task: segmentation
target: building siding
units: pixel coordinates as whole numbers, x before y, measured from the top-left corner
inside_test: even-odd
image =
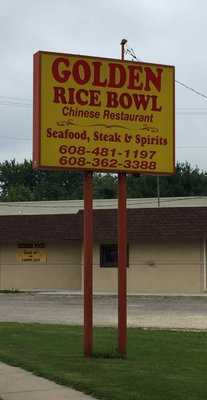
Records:
[[[165,292],[188,293],[202,292],[203,288],[203,254],[202,241],[198,240],[178,241],[162,243],[158,242],[139,243],[133,242],[129,244],[129,267],[127,270],[127,288],[129,294],[138,293],[161,293]],[[44,250],[47,254],[47,261],[45,264],[19,263],[16,256],[18,251],[16,244],[3,244],[0,248],[0,289],[7,289],[13,288],[20,289],[76,289],[80,290],[83,284],[83,247],[80,241],[67,241],[63,243],[48,243]],[[117,293],[118,287],[118,273],[117,268],[100,268],[100,244],[96,242],[94,246],[93,265],[93,286],[95,292]]]
[[[39,263],[20,263],[17,259],[17,252],[18,250],[16,244],[1,245],[0,272],[0,289],[7,289],[13,288],[20,289],[81,289],[81,250],[80,243],[75,241],[68,241],[68,242],[53,244],[51,243],[47,244],[44,250],[47,254],[47,262],[43,264]]]
[[[127,270],[127,290],[129,294],[138,293],[170,293],[174,292],[179,293],[194,293],[203,291],[203,266],[202,245],[200,240],[195,241],[182,241],[166,242],[162,243],[158,242],[139,243],[133,242],[129,244],[129,267]],[[98,291],[112,293],[117,293],[118,279],[118,272],[116,268],[100,268],[100,252],[99,254],[100,245],[96,244],[94,248],[93,270],[94,280],[94,288]]]

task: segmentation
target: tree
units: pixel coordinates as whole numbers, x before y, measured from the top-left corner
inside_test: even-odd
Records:
[[[167,176],[160,176],[159,180],[160,186],[160,194],[162,197],[181,196],[196,196],[207,195],[207,173],[205,172],[199,171],[198,167],[193,168],[188,162],[182,163],[176,163],[176,171],[175,175]],[[128,197],[156,197],[157,193],[157,176],[147,175],[141,175],[137,177],[133,175],[128,175]]]
[[[77,172],[59,171],[47,171],[33,170],[31,161],[24,160],[24,163],[18,163],[14,158],[13,160],[4,162],[0,164],[0,195],[2,201],[43,200],[53,200],[74,199],[78,199],[82,198],[83,184],[82,173]]]
[[[56,200],[79,199],[83,199],[83,174],[79,172],[61,171],[33,170],[31,161],[24,160],[21,164],[14,160],[4,162],[0,164],[0,197],[1,201],[21,201]],[[176,174],[171,176],[161,176],[159,180],[160,182],[160,193],[161,197],[178,196],[196,196],[207,195],[207,173],[199,170],[198,167],[194,168],[187,162],[176,164]],[[149,175],[135,175],[131,174],[127,176],[128,197],[134,198],[137,197],[157,197],[157,176]],[[117,174],[112,174],[94,173],[93,184],[93,192],[94,198],[113,198],[117,197]]]
[[[96,173],[98,174],[94,174],[93,185],[93,194],[94,198],[100,199],[109,198],[115,198],[117,195],[117,176],[113,174],[106,174]]]

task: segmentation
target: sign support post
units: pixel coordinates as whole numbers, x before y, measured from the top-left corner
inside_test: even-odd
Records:
[[[34,56],[34,122],[33,163],[34,169],[65,170],[78,170],[84,172],[84,352],[86,357],[92,357],[93,327],[93,281],[93,212],[92,177],[93,171],[118,173],[118,338],[118,349],[121,356],[126,356],[127,327],[127,238],[126,174],[137,174],[170,175],[175,173],[175,70],[173,66],[124,60],[124,52],[127,39],[122,39],[121,44],[121,60],[70,54],[38,51]]]
[[[126,198],[127,194],[126,185],[126,173],[119,173],[118,176],[118,234],[118,348],[119,352],[122,356],[126,355],[127,326],[127,311],[126,288],[126,275],[127,253],[127,221]],[[121,59],[124,60],[124,48],[126,41],[124,38],[121,43]]]
[[[92,177],[93,175],[91,171],[85,171],[84,174],[84,353],[86,357],[92,357],[93,327],[93,283],[92,285],[93,279],[93,214]]]
[[[126,356],[126,349],[127,327],[127,312],[126,289],[126,274],[127,252],[127,228],[126,205],[126,173],[120,173],[119,176],[118,213],[118,348],[119,352],[122,356]]]

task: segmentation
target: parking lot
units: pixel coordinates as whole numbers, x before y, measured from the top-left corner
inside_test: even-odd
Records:
[[[175,296],[171,297],[165,296],[128,296],[128,326],[152,328],[189,329],[207,330],[207,297],[197,296],[190,297],[184,296]],[[11,321],[32,323],[32,322],[83,325],[83,296],[76,294],[71,294],[67,293],[61,294],[53,293],[49,294],[37,293],[0,293],[0,321]],[[101,326],[117,326],[117,298],[114,296],[100,296],[94,296],[94,325]]]

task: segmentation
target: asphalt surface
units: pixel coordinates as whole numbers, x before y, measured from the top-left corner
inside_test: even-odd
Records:
[[[183,296],[175,296],[171,297],[165,296],[128,296],[128,326],[151,328],[186,329],[207,330],[207,297],[203,297],[195,296],[191,297]],[[65,294],[19,293],[0,293],[0,322],[7,322],[12,321],[30,323],[34,322],[41,323],[64,324],[83,325],[83,298],[81,295]],[[94,325],[99,326],[116,326],[117,322],[118,308],[116,296],[94,296]]]

